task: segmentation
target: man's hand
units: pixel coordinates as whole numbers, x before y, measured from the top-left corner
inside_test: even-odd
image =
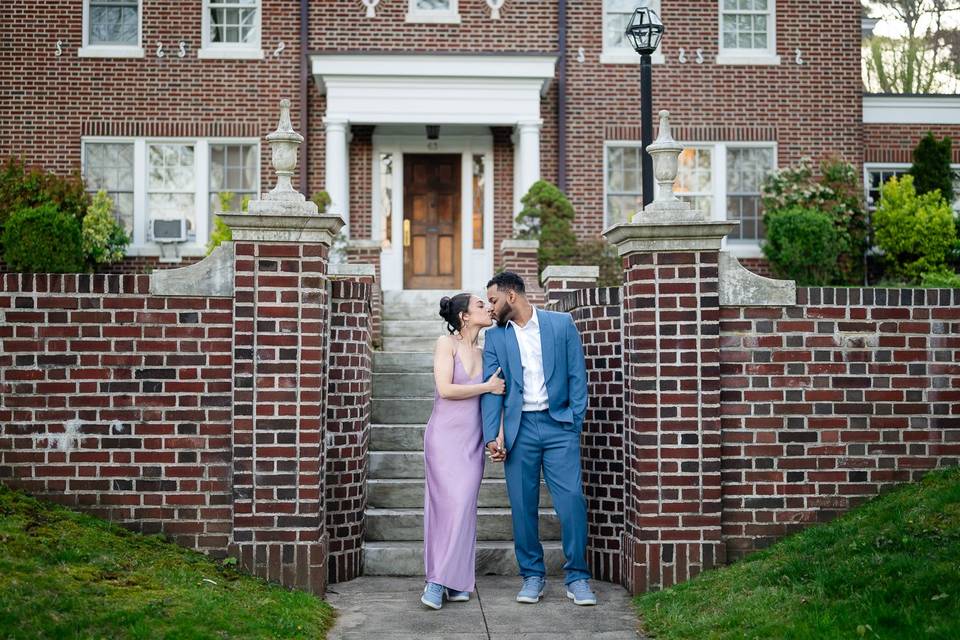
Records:
[[[504,462],[506,457],[506,451],[501,437],[496,438],[498,439],[489,442],[486,446],[486,450],[489,460],[496,463]]]

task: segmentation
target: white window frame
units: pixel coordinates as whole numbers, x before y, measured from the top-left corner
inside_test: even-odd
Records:
[[[767,148],[772,150],[773,162],[772,171],[779,167],[779,155],[778,144],[774,141],[761,141],[759,142],[701,142],[681,143],[686,148],[708,148],[712,150],[711,176],[712,180],[712,219],[720,221],[727,219],[726,203],[727,193],[727,150],[733,148]],[[608,217],[607,198],[608,193],[607,176],[608,148],[613,147],[639,147],[641,143],[635,140],[611,140],[604,142],[603,157],[603,220],[604,228],[609,228],[611,224]],[[731,241],[724,238],[724,249],[738,257],[750,258],[763,256],[760,242],[735,240]],[[657,186],[654,180],[655,195]]]
[[[871,171],[896,170],[901,170],[906,174],[911,167],[911,163],[881,163],[869,162],[863,164],[863,185],[864,201],[866,209],[871,213],[875,211],[876,207],[871,208],[869,201],[869,175]],[[960,191],[955,190],[954,197],[954,202],[950,204],[955,214],[960,214]],[[951,169],[954,174],[960,174],[960,164],[951,164]]]
[[[718,48],[718,53],[715,60],[717,65],[781,65],[781,57],[777,55],[776,40],[777,23],[776,16],[776,0],[768,0],[769,15],[768,20],[768,46],[764,49],[745,49],[725,48],[723,44],[723,19],[724,15],[723,4],[724,0],[717,0]]]
[[[602,51],[600,58],[601,64],[640,64],[641,56],[630,47],[608,47],[606,40],[606,35],[603,31],[601,35]],[[666,61],[662,51],[662,40],[661,45],[651,56],[652,64],[662,64]],[[636,0],[637,5],[647,4],[662,17],[661,11],[661,0],[650,0],[646,3]],[[608,0],[603,0],[601,29],[605,29]]]
[[[263,37],[262,26],[263,0],[256,0],[257,7],[255,28],[258,37],[256,43],[214,43],[210,41],[210,0],[202,0],[202,29],[201,46],[197,51],[197,57],[201,59],[265,59],[265,53],[262,47]]]
[[[127,137],[83,136],[81,140],[81,167],[85,166],[85,148],[87,143],[134,143],[134,204],[133,235],[125,253],[129,256],[164,256],[160,245],[147,239],[147,196],[148,164],[147,149],[149,144],[194,144],[194,164],[195,178],[194,182],[195,222],[195,241],[178,244],[178,256],[183,257],[201,257],[206,255],[206,247],[211,229],[208,224],[210,217],[210,189],[209,184],[210,162],[209,146],[215,144],[239,144],[256,146],[258,160],[255,190],[261,194],[261,174],[262,148],[258,138],[220,137],[203,138],[181,137]]]
[[[90,45],[89,40],[90,14],[90,0],[83,0],[82,7],[82,45],[77,51],[78,57],[104,58],[145,58],[145,51],[143,47],[143,0],[138,0],[138,45],[114,45],[102,44]]]
[[[408,10],[404,20],[409,23],[461,24],[461,17],[459,13],[459,0],[450,0],[450,6],[448,10],[425,10],[417,8],[417,0],[408,0]]]

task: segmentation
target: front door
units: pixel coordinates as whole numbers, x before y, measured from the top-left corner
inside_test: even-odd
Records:
[[[448,154],[404,154],[404,206],[403,235],[404,289],[457,289],[460,285],[460,254],[461,156]]]

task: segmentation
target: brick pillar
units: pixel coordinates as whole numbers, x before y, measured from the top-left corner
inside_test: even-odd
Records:
[[[382,328],[383,300],[380,258],[382,247],[380,241],[350,239],[346,249],[347,261],[350,266],[369,266],[373,271],[363,273],[371,278],[371,303],[372,343],[376,349],[382,345]]]
[[[542,305],[546,299],[540,284],[538,261],[538,255],[539,241],[533,240],[504,239],[501,245],[501,270],[517,273],[524,281],[528,298],[533,304]]]
[[[739,223],[709,220],[707,215],[676,199],[672,192],[681,145],[672,140],[667,112],[661,112],[660,136],[648,149],[654,157],[654,173],[660,186],[656,201],[634,217],[632,223],[617,225],[603,234],[617,247],[625,266],[622,307],[625,433],[624,438],[625,488],[623,554],[625,583],[634,594],[668,587],[724,562],[724,548],[721,538],[721,473],[718,264],[721,241]]]
[[[557,305],[567,292],[583,289],[596,289],[599,278],[599,266],[564,266],[550,265],[544,269],[541,276],[542,284],[546,298],[546,307],[551,308]]]
[[[355,265],[335,265],[331,271],[331,318],[327,421],[327,453],[326,470],[327,530],[329,537],[329,579],[331,583],[348,581],[360,575],[365,525],[367,467],[366,462],[369,443],[372,374],[371,321],[370,315],[372,278],[354,275]]]

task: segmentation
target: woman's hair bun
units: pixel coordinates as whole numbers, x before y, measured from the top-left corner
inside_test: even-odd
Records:
[[[439,315],[446,321],[448,331],[452,334],[458,331],[462,328],[462,321],[461,314],[468,312],[471,298],[471,294],[467,293],[461,293],[452,297],[448,296],[443,296],[440,301],[440,308]]]
[[[440,312],[439,312],[442,317],[446,318],[449,313],[451,305],[451,298],[448,296],[443,296],[440,301]]]

